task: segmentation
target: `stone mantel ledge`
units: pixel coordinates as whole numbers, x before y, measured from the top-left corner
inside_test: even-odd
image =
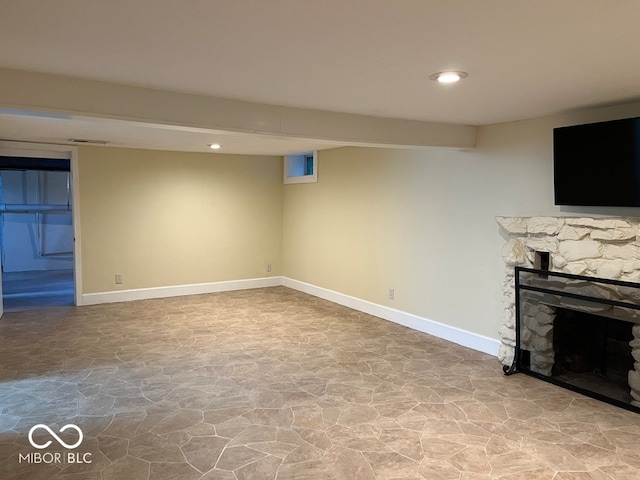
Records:
[[[602,218],[578,217],[495,217],[500,229],[508,239],[502,253],[507,267],[522,266],[533,267],[535,252],[550,252],[550,268],[555,271],[581,275],[640,282],[640,218],[628,217]]]
[[[638,236],[640,224],[640,218],[625,217],[607,218],[567,217],[507,217],[497,216],[496,220],[500,227],[507,233],[511,235],[538,235],[543,234],[561,236],[572,235],[578,232],[581,238],[593,233],[598,237],[603,235],[602,239],[617,240],[629,240]]]
[[[499,333],[502,344],[498,355],[503,364],[510,364],[513,359],[513,349],[515,345],[515,315],[514,266],[536,268],[537,252],[549,252],[550,270],[559,272],[640,283],[640,218],[630,217],[560,217],[550,216],[528,217],[511,217],[497,216],[496,220],[506,241],[502,253],[506,268],[503,286],[503,300],[504,308],[503,321]]]

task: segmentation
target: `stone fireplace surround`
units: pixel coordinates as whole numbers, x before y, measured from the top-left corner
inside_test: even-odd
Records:
[[[589,218],[585,217],[496,217],[501,233],[506,239],[502,252],[506,268],[502,290],[504,307],[503,320],[499,333],[501,345],[497,356],[504,365],[509,365],[513,362],[515,342],[515,305],[514,266],[536,268],[538,252],[549,252],[549,270],[579,275],[635,282],[640,282],[640,218],[618,217]],[[640,392],[640,324],[633,327],[635,340],[631,342],[636,370],[629,373],[629,383],[633,391]],[[634,404],[640,401],[634,394]]]

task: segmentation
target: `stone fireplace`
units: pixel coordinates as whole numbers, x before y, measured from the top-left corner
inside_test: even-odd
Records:
[[[547,266],[550,271],[619,281],[640,282],[640,218],[578,218],[578,217],[497,217],[501,232],[507,238],[502,252],[506,267],[503,285],[504,317],[499,333],[501,342],[499,357],[503,364],[512,365],[516,343],[515,318],[516,319],[515,284],[514,267],[545,269]],[[554,323],[561,314],[570,319],[582,309],[585,316],[594,313],[592,308],[578,308],[564,313],[564,305],[553,300],[526,302],[520,311],[520,321],[525,323],[520,340],[536,346],[535,353],[531,356],[531,370],[545,376],[563,369],[550,346],[561,329],[554,328]],[[640,327],[636,311],[620,325],[612,323],[610,328],[608,321],[584,317],[580,320],[584,325],[600,328],[598,322],[607,321],[607,328],[620,332],[605,341],[615,346],[609,349],[624,351],[625,343],[632,356],[631,366],[620,366],[621,369],[627,368],[631,404],[640,408]],[[585,361],[580,353],[566,353],[566,362]],[[620,377],[621,370],[610,375]],[[640,298],[634,298],[634,303],[640,303]],[[610,358],[607,360],[614,363],[619,361]],[[575,370],[582,368],[576,363]]]

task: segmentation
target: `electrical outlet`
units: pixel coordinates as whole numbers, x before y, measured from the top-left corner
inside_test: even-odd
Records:
[[[271,272],[272,270],[272,266],[271,264],[267,264],[266,266],[266,270],[267,272]]]
[[[116,273],[115,276],[115,284],[123,284],[123,278],[122,274]]]
[[[393,300],[395,296],[395,290],[394,288],[390,288],[388,292],[388,298],[391,300]]]

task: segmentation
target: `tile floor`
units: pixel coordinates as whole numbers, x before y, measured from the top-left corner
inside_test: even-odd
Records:
[[[535,480],[640,479],[640,416],[523,375],[503,376],[497,359],[283,287],[264,289],[85,307],[60,307],[7,313],[0,322],[0,479],[110,479],[321,480],[329,479],[424,480]],[[69,446],[82,440],[75,449],[65,449],[52,434]],[[72,427],[62,430],[67,424],[78,426],[84,438]]]

